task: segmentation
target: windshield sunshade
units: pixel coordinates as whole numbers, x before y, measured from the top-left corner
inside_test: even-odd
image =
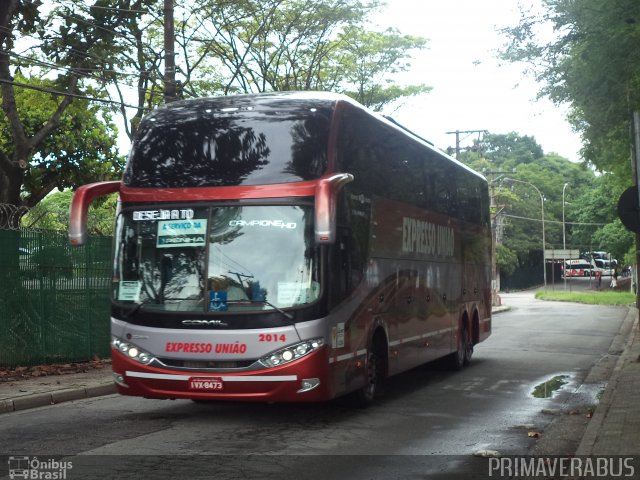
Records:
[[[219,109],[216,104],[202,101],[168,107],[152,112],[140,125],[128,160],[123,179],[124,184],[131,187],[158,187],[179,188],[268,184],[293,182],[318,178],[326,172],[330,113],[324,109],[304,108],[275,110]]]

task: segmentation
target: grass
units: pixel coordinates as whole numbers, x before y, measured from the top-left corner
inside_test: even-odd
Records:
[[[599,305],[624,305],[635,304],[636,300],[635,294],[631,292],[609,291],[592,291],[572,292],[560,291],[540,290],[535,293],[535,298],[543,300],[572,302]]]

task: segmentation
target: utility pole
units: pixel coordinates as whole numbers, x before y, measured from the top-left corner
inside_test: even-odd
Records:
[[[500,285],[500,280],[499,271],[497,267],[496,250],[497,245],[501,242],[502,233],[501,214],[505,206],[496,204],[496,196],[495,187],[498,182],[505,174],[514,173],[514,171],[496,171],[484,172],[483,170],[483,174],[494,177],[489,181],[490,205],[490,215],[492,235],[492,246],[491,250],[492,254],[492,269],[491,290],[492,306],[500,305],[499,297]]]
[[[174,11],[173,0],[164,0],[164,47],[165,51],[164,96],[165,104],[176,100],[175,59],[174,42],[175,44],[174,21]]]
[[[635,183],[639,196],[638,205],[640,205],[640,111],[633,111],[633,125],[634,149],[632,152],[632,171],[635,177]],[[636,232],[636,257],[635,280],[636,308],[640,308],[640,289],[638,286],[640,275],[639,276],[640,254],[640,233]]]
[[[460,148],[460,134],[464,134],[481,133],[488,134],[488,130],[463,130],[465,131],[458,130],[454,130],[456,131],[444,132],[447,134],[455,134],[456,136],[456,145],[455,150],[456,154],[455,157],[458,161],[459,160]]]

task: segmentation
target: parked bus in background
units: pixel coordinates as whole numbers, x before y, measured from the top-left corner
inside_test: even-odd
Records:
[[[592,252],[589,252],[583,255],[583,258],[587,259],[593,266],[594,272],[598,272],[601,276],[611,276],[613,272],[617,267],[617,260],[612,257],[611,253],[603,251],[596,251]]]
[[[611,276],[615,269],[613,262],[608,260],[598,258],[593,260],[594,266],[594,271],[599,273],[603,276]]]
[[[565,277],[578,277],[593,276],[593,267],[591,263],[587,260],[583,259],[571,259],[565,261]]]
[[[474,347],[491,333],[491,240],[488,187],[484,178],[406,130],[344,96],[326,93],[287,92],[177,101],[147,114],[139,126],[121,182],[101,182],[80,187],[73,198],[70,215],[70,241],[78,246],[86,241],[86,212],[93,199],[114,191],[120,194],[114,242],[111,327],[112,368],[119,393],[153,398],[224,399],[254,401],[322,401],[350,393],[364,406],[372,402],[384,378],[444,356],[459,369],[470,361]]]

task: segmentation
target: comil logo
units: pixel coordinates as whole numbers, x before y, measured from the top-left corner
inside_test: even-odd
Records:
[[[10,480],[17,479],[52,480],[62,480],[67,479],[67,471],[73,469],[72,462],[57,460],[52,458],[40,459],[38,457],[18,456],[11,456],[8,458],[9,476]]]

